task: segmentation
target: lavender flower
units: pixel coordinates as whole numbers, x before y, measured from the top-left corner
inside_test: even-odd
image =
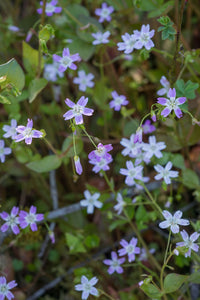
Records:
[[[36,222],[41,221],[44,219],[44,215],[42,214],[36,214],[36,207],[32,205],[28,214],[27,212],[22,210],[19,214],[19,220],[21,228],[23,228],[23,229],[30,225],[31,230],[33,231],[37,231],[37,226]]]
[[[133,134],[130,136],[130,140],[125,138],[122,138],[122,140],[120,142],[121,145],[125,147],[126,148],[122,150],[122,155],[125,156],[129,155],[131,158],[135,158],[137,156],[141,149],[142,145],[143,144],[134,143],[135,138],[135,134]]]
[[[111,259],[105,259],[103,262],[104,264],[109,265],[108,272],[110,274],[114,274],[112,273],[117,272],[119,274],[123,273],[123,269],[120,265],[124,263],[125,262],[125,258],[119,258],[118,260],[117,253],[113,251],[111,253]]]
[[[51,0],[53,1],[49,2],[46,3],[45,12],[47,16],[51,16],[55,13],[60,13],[62,11],[62,7],[60,7],[56,6],[58,2],[57,0]],[[42,10],[44,9],[40,8],[36,10],[38,11],[37,12],[40,14],[42,14]],[[40,1],[40,6],[43,6],[43,1]]]
[[[83,171],[82,166],[80,162],[80,160],[79,156],[74,156],[74,160],[76,172],[78,175],[81,175]]]
[[[55,82],[58,78],[59,76],[60,78],[64,77],[64,76],[63,72],[60,72],[59,69],[59,63],[55,61],[51,64],[46,64],[44,68],[44,78],[48,80],[49,81]]]
[[[105,145],[104,145],[101,143],[99,143],[96,150],[91,151],[88,156],[88,157],[90,160],[94,160],[101,161],[102,158],[104,158],[108,160],[112,159],[112,157],[108,152],[112,150],[113,148],[111,144]]]
[[[165,149],[166,147],[165,143],[163,142],[157,142],[156,144],[156,137],[154,136],[150,136],[149,139],[149,144],[143,143],[143,149],[146,153],[147,158],[151,159],[154,155],[158,158],[161,158],[163,156],[161,152],[161,150]]]
[[[86,91],[86,89],[87,87],[92,88],[94,86],[94,82],[92,80],[94,79],[94,75],[92,73],[86,74],[84,70],[80,70],[79,72],[78,70],[78,77],[75,77],[73,80],[74,83],[79,85],[79,90],[82,91]]]
[[[133,52],[134,48],[135,48],[135,44],[137,40],[134,34],[131,35],[127,33],[125,33],[122,37],[123,42],[121,42],[117,43],[118,49],[120,51],[124,51],[125,54],[131,54],[129,53]]]
[[[33,124],[33,123],[32,119],[28,119],[27,125],[25,126],[23,126],[21,125],[16,128],[16,130],[19,134],[15,136],[14,140],[17,142],[19,142],[23,140],[25,140],[25,143],[28,145],[32,143],[32,138],[41,138],[43,135],[44,134],[40,131],[33,129],[32,130]]]
[[[165,168],[158,164],[159,165],[154,166],[154,169],[160,174],[157,174],[154,178],[157,180],[159,180],[163,178],[166,184],[171,184],[171,178],[175,178],[178,177],[178,171],[171,171],[172,165],[173,164],[169,161],[166,165]]]
[[[83,275],[81,278],[81,284],[79,284],[75,285],[75,290],[78,291],[82,291],[82,299],[85,300],[89,297],[90,294],[95,296],[99,296],[98,291],[94,286],[98,281],[99,280],[95,277],[89,280],[88,279],[87,277]]]
[[[92,33],[92,36],[96,39],[91,43],[94,45],[105,44],[109,43],[108,37],[110,36],[110,32],[108,31],[107,31],[103,33],[102,32]]]
[[[119,94],[115,91],[114,90],[111,94],[113,98],[111,102],[109,104],[110,108],[114,108],[115,111],[119,111],[120,110],[122,105],[124,106],[128,104],[129,102],[124,95],[117,95]]]
[[[84,199],[80,201],[80,205],[84,207],[87,207],[87,212],[88,214],[92,214],[94,211],[94,207],[101,208],[103,204],[99,201],[98,200],[99,196],[100,198],[100,193],[94,193],[92,196],[88,190],[87,190],[85,191],[84,192],[85,199]]]
[[[113,161],[112,157],[108,159],[109,158],[104,158],[102,157],[100,161],[95,158],[96,159],[93,159],[89,160],[89,163],[94,165],[93,169],[92,170],[96,173],[100,172],[101,171],[106,171],[110,169],[108,165],[110,163]]]
[[[157,94],[160,96],[164,96],[162,95],[168,94],[170,88],[170,84],[168,80],[167,80],[165,76],[162,76],[160,80],[160,82],[163,87],[163,88],[157,91]]]
[[[102,7],[101,8],[97,8],[95,11],[95,14],[100,17],[99,20],[100,24],[101,23],[105,20],[109,22],[111,21],[111,17],[110,15],[114,10],[115,9],[111,6],[107,6],[107,3],[103,2],[105,3],[102,3]]]
[[[144,47],[148,50],[150,50],[153,46],[154,48],[154,44],[151,39],[154,36],[155,30],[151,30],[150,32],[150,25],[148,24],[146,25],[142,25],[141,30],[142,31],[134,30],[134,35],[137,40],[134,46],[137,49],[142,49],[140,48]]]
[[[164,229],[170,227],[171,231],[174,233],[178,233],[179,231],[179,226],[177,225],[187,226],[189,225],[189,221],[185,219],[181,219],[182,215],[182,212],[180,210],[176,211],[174,215],[172,217],[172,214],[166,210],[165,209],[162,213],[164,217],[166,220],[160,223],[159,226],[160,228]]]
[[[9,25],[8,28],[10,31],[15,32],[19,32],[20,30],[17,26],[11,25]]]
[[[14,297],[13,293],[9,291],[13,288],[17,286],[17,284],[14,280],[8,283],[7,282],[5,277],[1,276],[0,279],[0,300],[4,300],[6,298],[9,300],[13,299]]]
[[[179,118],[183,117],[182,116],[182,112],[180,108],[178,107],[182,104],[187,100],[186,97],[180,97],[176,99],[176,92],[175,88],[171,89],[170,87],[168,94],[169,99],[167,98],[163,98],[159,97],[157,102],[162,105],[166,106],[167,107],[163,109],[161,113],[162,116],[167,117],[174,109],[175,115]]]
[[[69,120],[70,119],[75,118],[75,122],[77,125],[82,124],[83,124],[83,115],[91,116],[95,110],[88,108],[85,107],[88,101],[88,98],[86,98],[83,96],[78,100],[77,104],[76,104],[69,99],[67,98],[65,101],[65,102],[71,109],[64,114],[63,116],[65,120]]]
[[[4,125],[2,129],[3,129],[4,132],[7,132],[2,136],[6,138],[12,137],[10,138],[14,139],[17,134],[16,128],[17,126],[17,121],[15,119],[11,119],[11,126],[8,125]]]
[[[118,203],[114,206],[114,210],[118,212],[116,213],[119,215],[122,213],[123,209],[126,204],[126,203],[123,199],[122,195],[119,193],[117,195],[117,200],[116,198],[117,202]]]
[[[123,238],[120,242],[120,244],[123,248],[119,250],[118,249],[119,256],[123,256],[127,254],[128,256],[128,261],[131,262],[135,260],[135,254],[139,254],[140,252],[140,248],[138,247],[136,247],[137,241],[138,241],[137,238],[132,238],[130,242],[129,243],[125,240]]]
[[[198,252],[199,248],[200,247],[196,244],[194,242],[199,238],[200,234],[199,234],[196,232],[195,232],[190,236],[189,237],[188,233],[184,230],[180,232],[183,239],[183,242],[179,242],[175,244],[177,245],[175,246],[184,247],[188,248],[188,250],[185,254],[185,257],[190,257],[191,255],[191,250],[192,250],[196,252]]]
[[[153,125],[152,125],[150,120],[146,120],[142,126],[144,134],[149,134],[156,130],[155,126]]]
[[[125,180],[125,182],[128,186],[132,186],[136,184],[135,180],[139,180],[143,181],[142,170],[143,170],[143,166],[134,166],[131,160],[126,162],[127,169],[121,168],[120,170],[120,174],[127,176]]]
[[[0,140],[0,159],[3,164],[5,161],[5,155],[9,155],[12,151],[11,148],[7,147],[5,147],[5,143],[4,140]]]
[[[17,217],[19,209],[19,208],[14,206],[11,211],[11,212],[10,216],[7,212],[4,212],[0,213],[0,217],[6,222],[1,226],[1,231],[4,232],[6,232],[11,226],[11,229],[15,235],[19,234],[20,232],[18,225],[19,223],[19,218]]]
[[[62,57],[57,55],[58,54],[53,54],[53,60],[59,63],[59,68],[57,69],[61,72],[64,72],[69,68],[76,71],[77,67],[74,63],[76,61],[78,61],[78,63],[81,59],[78,53],[71,55],[70,54],[69,48],[64,48],[63,50]]]

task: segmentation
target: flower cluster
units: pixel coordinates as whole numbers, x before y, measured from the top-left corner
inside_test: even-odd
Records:
[[[109,170],[109,166],[108,166],[112,161],[113,160],[111,155],[108,152],[112,150],[113,148],[111,144],[105,145],[104,145],[101,143],[99,143],[96,149],[96,150],[91,151],[88,156],[90,165],[91,164],[95,166],[93,168],[92,170],[96,173],[100,172],[101,170],[105,171]]]
[[[29,224],[32,231],[37,231],[37,225],[36,223],[43,220],[45,215],[41,214],[36,214],[36,210],[37,210],[35,206],[31,206],[29,212],[23,211],[24,210],[19,211],[19,208],[14,206],[11,211],[10,215],[6,212],[4,212],[0,213],[0,217],[6,222],[1,226],[1,232],[5,232],[10,228],[15,235],[16,235],[20,233],[19,226],[23,229],[29,226]]]

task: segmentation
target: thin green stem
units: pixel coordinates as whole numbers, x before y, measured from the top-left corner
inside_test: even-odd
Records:
[[[100,298],[102,294],[103,296],[104,295],[109,299],[111,300],[115,300],[112,296],[108,294],[104,291],[100,289],[97,290],[100,292],[100,295],[101,293]]]
[[[76,151],[75,138],[75,134],[73,132],[73,143],[74,155],[77,156]]]
[[[168,253],[170,243],[171,237],[171,229],[169,232],[167,246],[165,253],[164,259],[164,263],[165,265],[166,261]]]
[[[160,50],[156,48],[152,48],[151,51],[158,52],[156,53],[163,54],[165,56],[170,57],[168,58],[173,58],[173,55],[163,50]]]
[[[48,140],[44,137],[45,138],[43,138],[46,143],[48,146],[52,151],[55,155],[58,155],[58,152]]]
[[[164,282],[163,277],[165,268],[167,265],[170,259],[173,255],[173,251],[166,260],[167,261],[163,264],[160,275],[160,281],[161,291],[165,292],[164,291]],[[167,298],[165,294],[163,296],[165,300],[167,300]]]
[[[90,135],[89,135],[85,129],[86,128],[81,127],[85,134],[89,139],[95,148],[96,150],[97,147],[95,143],[92,139]]]
[[[151,194],[143,182],[142,185],[144,187],[145,191],[152,202],[157,209],[160,213],[161,215],[162,213],[162,211],[158,204],[156,202]]]

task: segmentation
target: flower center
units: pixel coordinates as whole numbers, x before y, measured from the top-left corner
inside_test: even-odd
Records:
[[[126,249],[127,253],[131,254],[134,250],[134,247],[132,245],[128,245]]]
[[[26,221],[30,224],[34,223],[36,220],[36,216],[34,214],[30,214],[26,216]]]
[[[143,33],[141,37],[142,42],[147,43],[149,40],[149,34],[147,33]]]
[[[91,285],[88,283],[86,283],[84,287],[84,290],[90,291],[91,289]]]
[[[0,155],[3,154],[4,154],[4,148],[0,148]]]
[[[101,16],[105,18],[108,17],[109,13],[109,10],[107,8],[103,8],[105,9],[102,9]]]
[[[114,100],[116,105],[121,105],[123,101],[120,97],[116,97]]]
[[[75,105],[73,109],[74,113],[77,115],[83,114],[83,108],[81,106],[77,105]]]
[[[133,169],[129,171],[129,176],[131,177],[135,177],[136,173],[137,172]]]
[[[119,263],[116,259],[114,262],[113,260],[112,266],[116,268],[117,267],[119,266]]]
[[[4,295],[6,295],[7,294],[9,290],[7,286],[8,285],[1,285],[0,288],[0,293]]]
[[[51,4],[49,3],[47,3],[45,11],[48,13],[50,13],[54,12],[55,7]]]
[[[8,221],[7,221],[10,226],[11,226],[15,225],[19,223],[18,220],[18,218],[14,216],[9,216]]]
[[[90,204],[94,205],[94,201],[93,198],[91,198],[88,200],[89,204]]]
[[[105,152],[105,148],[100,146],[99,146],[97,150],[95,150],[95,154],[98,156],[103,156]]]
[[[23,136],[30,137],[32,136],[32,128],[27,128],[22,132]]]
[[[72,59],[70,57],[66,56],[62,58],[60,62],[62,64],[65,66],[70,66],[72,62]]]

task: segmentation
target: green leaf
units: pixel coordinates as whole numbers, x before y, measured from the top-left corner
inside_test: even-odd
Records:
[[[23,270],[24,265],[23,261],[22,261],[18,259],[13,259],[12,264],[15,271],[19,271]]]
[[[199,272],[195,272],[190,275],[188,279],[188,281],[196,284],[200,284],[200,272],[198,271]]]
[[[71,135],[67,137],[64,141],[62,147],[62,152],[66,152],[64,151],[68,150],[65,156],[66,157],[73,157],[75,155],[73,145],[73,135]],[[78,155],[82,152],[83,148],[83,142],[81,138],[77,136],[75,136],[76,153]]]
[[[128,223],[128,220],[118,219],[120,220],[112,221],[112,222],[110,226],[109,227],[109,231],[112,231],[116,228],[121,227],[125,224]]]
[[[25,165],[30,169],[38,173],[42,173],[52,171],[50,170],[58,169],[56,168],[60,167],[62,161],[55,155],[50,155],[45,157],[40,160],[28,163],[28,164]]]
[[[125,137],[129,137],[132,133],[135,133],[139,125],[139,123],[137,119],[131,119],[133,120],[129,121],[127,123],[126,122],[123,130],[123,134]]]
[[[36,78],[34,79],[30,82],[30,83],[28,91],[29,101],[29,103],[32,103],[39,93],[44,89],[48,82],[45,78]]]
[[[140,287],[146,295],[152,299],[154,299],[161,298],[162,296],[162,294],[154,285],[149,283],[150,284],[144,284],[140,286],[142,287]]]
[[[94,235],[90,235],[86,237],[84,243],[85,241],[85,244],[87,247],[93,249],[91,248],[95,248],[99,246],[100,239],[97,235],[93,234]]]
[[[39,55],[37,50],[33,49],[30,45],[23,41],[23,63],[25,68],[28,73],[33,77],[36,75],[38,67],[38,61]],[[44,60],[42,57],[41,62],[41,69],[43,69],[44,64]]]
[[[195,92],[195,90],[199,88],[199,84],[198,83],[194,83],[191,81],[190,80],[185,83],[183,79],[180,79],[176,81],[175,87],[177,91],[177,97],[185,97],[189,99],[194,99],[196,97]]]
[[[39,32],[39,39],[44,41],[46,42],[52,37],[50,36],[54,36],[54,31],[53,27],[49,24],[46,24]]]
[[[15,59],[11,59],[11,60],[4,64],[0,65],[0,77],[5,76],[6,76],[6,81],[5,79],[4,84],[11,84],[19,90],[22,90],[25,84],[25,78],[24,73],[22,69]]]
[[[70,253],[74,254],[77,253],[82,253],[86,252],[86,250],[83,244],[83,237],[80,235],[75,235],[77,236],[70,234],[72,233],[66,233],[66,238],[67,246],[69,247],[70,251]]]
[[[5,104],[11,104],[10,100],[6,97],[5,96],[0,94],[0,103]]]
[[[195,172],[193,170],[189,169],[185,169],[184,171],[183,169],[182,177],[182,181],[185,186],[191,189],[198,189],[199,187],[199,178]]]
[[[175,273],[171,273],[166,276],[164,280],[164,289],[165,293],[170,293],[174,292],[179,289],[184,282],[187,281],[188,277],[189,276],[177,274]]]

